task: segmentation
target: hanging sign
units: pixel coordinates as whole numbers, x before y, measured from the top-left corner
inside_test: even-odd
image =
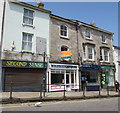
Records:
[[[72,57],[72,52],[70,51],[61,51],[61,59],[64,60],[70,60]]]

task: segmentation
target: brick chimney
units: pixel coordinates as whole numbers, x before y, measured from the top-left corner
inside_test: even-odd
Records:
[[[37,2],[38,8],[44,8],[44,4],[42,2],[38,2],[38,4]]]

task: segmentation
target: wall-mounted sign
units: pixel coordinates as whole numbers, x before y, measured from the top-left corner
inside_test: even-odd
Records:
[[[25,61],[21,61],[7,60],[3,60],[2,63],[2,67],[13,67],[26,68],[44,68],[45,67],[46,68],[47,67],[47,63],[44,64],[43,62],[33,62]],[[44,65],[45,65],[45,66],[44,67]]]
[[[70,60],[72,57],[72,52],[70,51],[61,51],[61,59],[64,60]]]
[[[55,64],[51,64],[51,68],[54,69],[76,69],[74,70],[78,69],[78,66],[76,65],[77,66],[73,65],[61,65],[63,64],[59,65]]]
[[[82,70],[99,70],[100,68],[100,66],[98,65],[88,64],[84,64],[79,68]]]

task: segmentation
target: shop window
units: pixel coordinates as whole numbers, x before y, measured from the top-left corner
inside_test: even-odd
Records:
[[[24,9],[24,10],[23,23],[33,25],[33,14],[35,12],[27,9]]]
[[[62,37],[66,37],[67,39],[68,35],[68,27],[65,25],[60,25],[60,34]]]
[[[64,83],[63,79],[64,81],[64,74],[52,74],[51,77],[51,84],[63,84]]]
[[[23,33],[22,44],[22,50],[28,51],[32,51],[32,40],[33,34]]]

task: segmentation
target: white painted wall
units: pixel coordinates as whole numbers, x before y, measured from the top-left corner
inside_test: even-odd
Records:
[[[120,66],[118,62],[120,62],[120,50],[119,50],[115,48],[114,49],[113,53],[114,59],[114,61],[116,69],[115,75],[115,79],[120,82]]]
[[[1,42],[1,35],[2,23],[3,11],[3,0],[0,0],[0,44]]]
[[[27,26],[23,26],[22,23],[23,25],[23,18],[24,8],[30,9],[29,8],[13,3],[8,2],[6,8],[7,6],[6,13],[5,24],[4,37],[3,46],[3,50],[11,50],[11,46],[14,40],[16,48],[15,51],[21,52],[22,50],[22,32],[30,33],[34,34],[33,39],[33,45],[32,52],[35,53],[36,53],[36,37],[40,37],[44,38],[49,39],[49,14],[35,10],[33,10],[34,12],[34,24],[35,28]],[[47,41],[47,54],[49,54],[49,41]]]

